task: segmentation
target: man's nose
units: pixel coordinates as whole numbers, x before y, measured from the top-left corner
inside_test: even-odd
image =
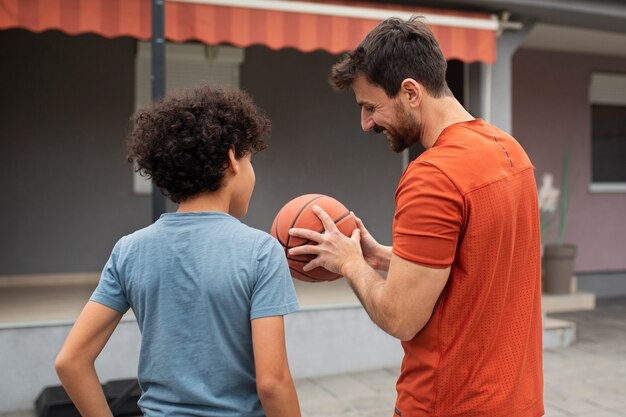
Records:
[[[368,111],[364,108],[361,108],[361,126],[363,131],[368,131],[372,129],[374,127],[374,123],[372,118]]]

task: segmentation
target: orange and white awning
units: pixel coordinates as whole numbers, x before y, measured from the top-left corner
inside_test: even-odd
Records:
[[[498,28],[498,18],[482,13],[456,12],[374,3],[363,3],[342,1],[240,0],[167,0],[166,4],[165,31],[167,39],[176,42],[196,40],[209,44],[227,43],[242,47],[259,44],[275,49],[294,48],[306,52],[321,49],[333,53],[340,53],[354,48],[372,28],[382,20],[390,16],[407,17],[415,14],[424,16],[438,40],[447,59],[457,59],[467,62],[481,61],[494,64],[496,57],[496,35]],[[0,29],[23,28],[36,32],[54,29],[70,34],[96,33],[106,37],[129,36],[147,41],[151,36],[151,0],[0,0]]]

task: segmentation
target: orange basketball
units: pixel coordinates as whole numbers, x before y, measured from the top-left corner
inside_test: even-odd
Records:
[[[288,250],[298,246],[315,243],[302,238],[290,236],[288,232],[292,228],[301,228],[313,230],[322,233],[324,229],[322,222],[312,210],[313,205],[321,207],[334,221],[340,231],[349,237],[357,226],[354,217],[342,203],[326,195],[314,194],[307,194],[295,198],[282,207],[274,219],[271,229],[271,233],[281,244],[285,250],[292,277],[304,281],[311,282],[330,281],[338,279],[339,275],[320,267],[307,272],[301,270],[315,255],[307,255],[293,256],[288,254]]]

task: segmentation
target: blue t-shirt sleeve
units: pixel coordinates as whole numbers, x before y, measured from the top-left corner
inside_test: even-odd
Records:
[[[251,303],[250,320],[263,317],[284,315],[299,310],[294,286],[284,252],[279,243],[271,237],[267,236],[261,243],[256,262],[256,280],[252,292]]]
[[[119,268],[120,256],[122,241],[121,239],[114,247],[110,256],[102,272],[100,280],[98,285],[91,297],[90,300],[104,305],[120,312],[124,313],[130,309],[120,277]]]

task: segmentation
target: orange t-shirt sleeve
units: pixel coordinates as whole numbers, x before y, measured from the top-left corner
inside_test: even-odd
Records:
[[[395,195],[396,207],[393,224],[393,252],[404,259],[425,266],[433,268],[446,268],[453,263],[462,223],[463,200],[458,190],[446,175],[437,168],[427,163],[415,161],[407,169],[401,180]]]

